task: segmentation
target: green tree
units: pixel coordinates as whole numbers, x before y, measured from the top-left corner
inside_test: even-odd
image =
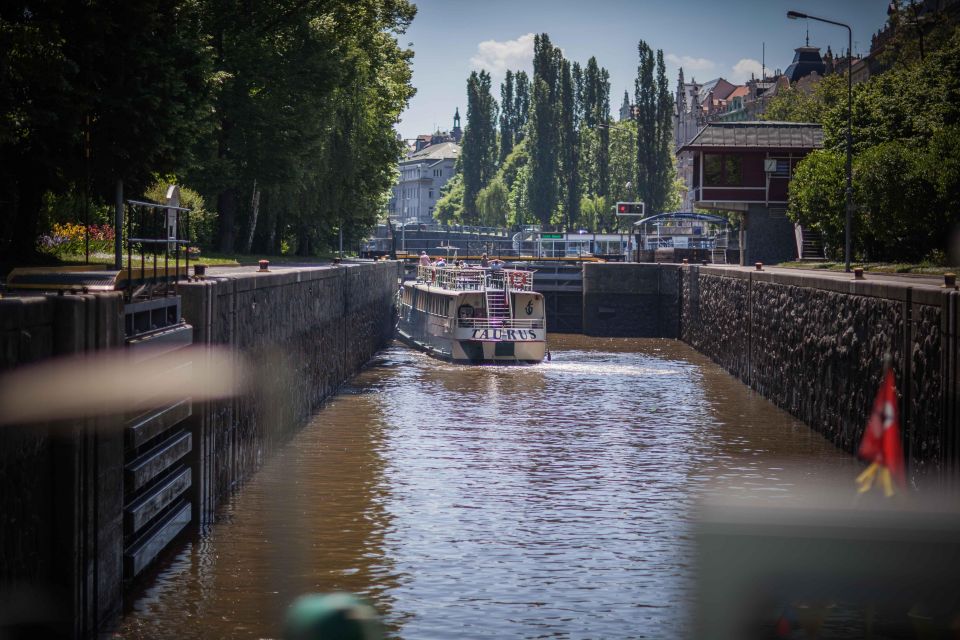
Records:
[[[841,153],[827,149],[810,152],[797,166],[789,187],[789,197],[788,214],[792,220],[806,228],[819,232],[822,236],[827,254],[834,258],[842,256],[844,248],[845,194],[845,156]]]
[[[509,191],[502,181],[494,179],[477,195],[477,205],[480,216],[480,224],[487,226],[506,226],[509,213]]]
[[[514,129],[517,121],[517,117],[514,111],[516,107],[514,89],[513,72],[507,69],[504,81],[501,85],[500,138],[499,161],[502,164],[513,149],[516,133]]]
[[[534,38],[534,73],[530,103],[528,128],[529,170],[528,202],[537,220],[543,225],[550,225],[558,200],[557,174],[559,149],[559,110],[558,106],[559,80],[558,60],[560,56],[559,50],[554,49],[547,34],[539,34]]]
[[[480,219],[476,201],[477,195],[491,180],[496,170],[496,104],[490,93],[491,83],[490,75],[485,71],[471,73],[467,85],[467,123],[464,135],[461,158],[462,162],[464,191],[463,214],[466,223],[475,223]]]
[[[124,180],[127,195],[141,193],[156,172],[175,172],[190,160],[186,142],[201,135],[208,106],[208,54],[196,4],[169,0],[146,0],[129,4],[95,0],[86,2],[11,0],[0,9],[0,156],[5,160],[0,182],[8,207],[0,240],[0,254],[12,260],[31,260],[44,196],[86,191],[88,184],[92,200],[112,201],[116,180]]]
[[[440,191],[438,200],[434,210],[435,217],[443,224],[453,224],[462,222],[463,218],[463,173],[457,172],[453,177],[446,182]]]
[[[566,59],[561,62],[560,77],[560,150],[559,177],[563,199],[563,207],[565,215],[564,227],[569,230],[578,222],[581,191],[579,176],[580,170],[578,157],[580,144],[576,123],[577,102],[570,64]]]

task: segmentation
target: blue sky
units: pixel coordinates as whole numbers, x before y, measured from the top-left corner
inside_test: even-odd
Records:
[[[759,70],[765,41],[767,69],[785,69],[791,62],[794,48],[803,45],[808,24],[811,45],[838,51],[846,49],[846,29],[813,21],[786,19],[786,11],[791,9],[852,25],[855,53],[868,53],[871,35],[884,25],[888,0],[596,0],[506,1],[424,0],[416,2],[419,11],[407,33],[399,37],[402,45],[410,43],[415,52],[413,82],[418,91],[397,128],[404,138],[451,127],[454,108],[458,106],[465,121],[465,81],[471,70],[485,68],[493,74],[495,98],[499,101],[499,87],[505,68],[530,70],[533,34],[546,32],[569,59],[584,63],[592,55],[611,73],[611,103],[615,114],[627,89],[632,97],[637,58],[636,44],[641,38],[665,54],[671,89],[676,85],[678,68],[683,65],[685,77],[705,81],[719,76],[742,82]]]

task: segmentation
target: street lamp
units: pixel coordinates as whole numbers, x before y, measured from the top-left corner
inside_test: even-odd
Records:
[[[845,270],[850,273],[851,267],[851,240],[852,202],[852,118],[851,114],[852,96],[852,28],[847,24],[813,16],[792,10],[787,12],[787,19],[806,19],[818,21],[843,27],[848,30],[848,92],[846,148],[846,200],[845,223]]]

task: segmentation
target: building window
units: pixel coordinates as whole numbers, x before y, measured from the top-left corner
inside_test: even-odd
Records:
[[[703,166],[704,186],[740,186],[742,182],[742,157],[738,155],[714,154],[703,154]]]
[[[429,189],[428,195],[430,200],[434,198],[434,193],[433,189]]]

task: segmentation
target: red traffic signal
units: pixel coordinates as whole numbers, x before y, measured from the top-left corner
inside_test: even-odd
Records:
[[[644,215],[644,202],[618,202],[616,209],[617,215]]]

